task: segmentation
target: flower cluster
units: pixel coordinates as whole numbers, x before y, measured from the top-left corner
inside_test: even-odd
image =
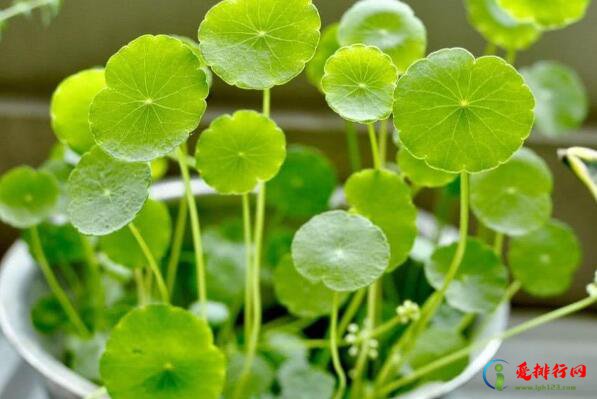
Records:
[[[417,304],[410,300],[405,300],[402,305],[401,305],[396,308],[396,312],[398,316],[401,323],[406,324],[411,321],[415,321],[419,319],[420,315],[420,308]]]
[[[379,356],[379,341],[369,336],[369,330],[365,329],[361,332],[358,324],[353,323],[348,326],[348,333],[345,337],[345,341],[351,345],[348,351],[350,356],[355,357],[359,354],[359,346],[362,346],[367,352],[368,357],[373,360]]]

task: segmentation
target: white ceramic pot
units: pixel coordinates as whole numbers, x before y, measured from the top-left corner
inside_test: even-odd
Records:
[[[34,300],[32,287],[42,283],[42,277],[25,244],[19,240],[7,252],[0,265],[0,326],[4,334],[22,358],[41,375],[53,399],[81,399],[99,389],[96,385],[80,376],[64,365],[47,351],[44,341],[34,330],[30,320],[30,309]],[[431,399],[451,392],[471,379],[496,353],[500,345],[500,341],[493,341],[471,355],[471,360],[468,366],[459,376],[448,382],[426,384],[413,391],[400,396],[401,399]],[[493,314],[482,317],[475,325],[473,335],[477,339],[482,339],[496,335],[506,328],[509,314],[509,304],[504,304]],[[170,181],[157,184],[152,189],[151,196],[157,200],[170,201],[180,198],[185,188],[181,181]],[[431,236],[435,226],[433,218],[424,212],[420,212],[418,226],[423,235]],[[193,190],[197,196],[213,195],[213,191],[202,182],[197,180],[193,182]]]

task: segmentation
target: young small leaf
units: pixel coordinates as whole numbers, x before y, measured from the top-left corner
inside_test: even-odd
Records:
[[[340,48],[333,56],[329,58],[325,66],[325,74],[322,81],[322,86],[327,102],[332,109],[342,117],[347,120],[364,124],[386,119],[391,115],[393,102],[393,93],[396,87],[397,71],[390,57],[382,52],[378,48],[358,44]]]
[[[243,194],[252,191],[259,182],[268,181],[276,175],[285,159],[286,151],[286,143],[284,133],[273,121],[265,116],[254,111],[242,110],[230,115],[224,115],[214,120],[208,129],[201,134],[196,149],[197,167],[205,181],[217,191],[222,194]]]
[[[436,360],[459,350],[466,346],[466,341],[458,331],[432,327],[422,333],[416,343],[409,360],[409,364],[414,370],[424,366]],[[468,359],[466,357],[459,360],[428,374],[423,378],[423,382],[436,381],[447,381],[453,379],[465,369],[468,363]]]
[[[513,236],[525,234],[540,227],[550,219],[552,208],[551,193],[553,185],[552,175],[545,161],[528,148],[522,148],[507,162],[494,169],[477,174],[471,175],[471,207],[477,218],[485,225],[498,232]]]
[[[59,187],[56,178],[47,172],[39,171],[27,166],[21,166],[10,170],[0,178],[0,220],[16,228],[25,229],[39,224],[50,216],[56,208],[59,198]]]
[[[398,69],[398,73],[403,73],[412,63],[425,55],[427,43],[427,38],[425,26],[415,15],[409,5],[400,1],[392,0],[362,0],[355,3],[344,15],[341,20],[338,35],[339,42],[343,46],[361,43],[377,47],[390,56]]]
[[[411,191],[404,181],[395,173],[390,171],[369,169],[353,174],[347,181],[345,187],[345,193],[348,203],[353,207],[355,211],[371,220],[375,225],[381,228],[388,240],[391,250],[390,266],[389,271],[394,269],[406,260],[414,244],[417,233],[416,221],[417,213],[416,208],[412,202]]]
[[[497,0],[499,5],[505,9],[508,13],[519,21],[535,23],[545,30],[562,28],[575,22],[583,18],[591,0]]]
[[[404,174],[409,180],[419,186],[426,187],[442,187],[455,180],[459,176],[455,173],[451,173],[432,168],[425,163],[426,162],[411,155],[406,148],[401,147],[397,155],[397,162],[400,172]]]
[[[263,90],[286,83],[298,75],[313,56],[319,40],[321,23],[318,11],[310,0],[289,0],[282,2],[278,0],[223,0],[209,10],[199,28],[198,36],[202,52],[208,64],[217,75],[229,84],[245,89]]]
[[[89,150],[95,144],[89,125],[89,109],[94,98],[105,86],[105,74],[103,69],[96,68],[82,71],[71,76],[62,81],[53,93],[50,108],[52,127],[59,140],[75,151],[82,154]]]
[[[332,309],[332,300],[335,292],[325,286],[321,281],[313,282],[307,279],[297,272],[290,255],[286,255],[281,261],[274,271],[273,280],[274,287],[278,300],[288,309],[290,313],[296,316],[305,318],[316,317],[329,314]]]
[[[59,225],[47,222],[38,225],[41,244],[45,255],[51,265],[66,265],[82,261],[86,257],[80,235],[72,225],[68,224]],[[22,238],[31,246],[31,236],[29,231],[25,231]]]
[[[327,372],[310,365],[303,361],[291,360],[284,363],[278,373],[278,377],[281,388],[281,395],[280,399],[331,399],[334,391],[335,383],[335,378]]]
[[[582,81],[574,70],[564,65],[551,61],[542,61],[520,71],[536,97],[537,105],[535,112],[537,127],[540,133],[551,136],[556,136],[573,132],[580,127],[587,117],[589,109],[589,101],[587,93]]]
[[[112,399],[137,399],[145,397],[168,399],[218,399],[222,393],[225,377],[225,357],[213,343],[212,334],[207,322],[184,310],[165,305],[152,305],[133,310],[113,329],[100,363],[101,377]]]
[[[577,238],[570,227],[559,221],[552,220],[540,228],[524,236],[516,237],[511,240],[508,255],[509,264],[515,278],[521,282],[524,290],[532,295],[540,297],[556,296],[564,293],[570,286],[574,273],[580,265],[581,249]]]
[[[268,195],[267,199],[269,204],[274,206],[278,211],[287,216],[294,217],[308,217],[328,209],[330,199],[336,187],[337,181],[336,175],[333,165],[325,156],[315,149],[299,146],[289,148],[286,159],[279,172],[267,185]]]
[[[321,39],[313,58],[307,65],[306,72],[307,77],[311,84],[321,91],[323,91],[322,86],[322,80],[325,72],[324,69],[327,61],[340,47],[337,36],[339,24],[335,23],[327,27],[322,33]]]
[[[352,291],[368,286],[381,276],[388,267],[390,255],[390,249],[386,238],[381,230],[364,217],[357,215],[352,215],[343,211],[330,211],[314,217],[305,224],[297,231],[292,244],[292,257],[297,271],[306,278],[314,282],[322,282],[329,288],[335,291]]]
[[[165,156],[179,145],[187,140],[191,132],[196,129],[206,108],[205,98],[208,94],[207,80],[198,59],[186,44],[175,38],[164,35],[143,35],[125,46],[109,59],[106,68],[106,80],[107,88],[101,91],[92,102],[90,113],[90,124],[96,142],[105,151],[114,157],[128,161],[148,161]]]
[[[141,234],[148,245],[155,259],[159,261],[164,257],[170,244],[172,228],[171,218],[167,207],[164,203],[152,200],[148,200],[145,204],[142,210],[138,213],[133,222]],[[100,238],[100,247],[111,260],[121,265],[131,268],[135,268],[147,266],[146,258],[139,246],[135,238],[128,227],[123,227],[122,229]]]
[[[131,222],[142,208],[147,198],[151,177],[150,167],[148,163],[129,163],[118,160],[109,156],[97,146],[83,156],[69,178],[67,189],[70,200],[68,207],[68,214],[72,224],[83,234],[94,235],[106,235],[118,230]]]
[[[394,122],[399,132],[401,142],[414,157],[424,160],[431,167],[450,172],[477,172],[495,167],[509,159],[521,146],[530,133],[534,118],[533,112],[534,102],[533,96],[521,77],[514,68],[498,57],[486,56],[477,59],[465,49],[455,48],[441,50],[416,63],[399,79],[394,107]]]
[[[508,50],[524,50],[537,41],[541,35],[541,31],[538,26],[531,22],[524,22],[518,21],[512,17],[503,9],[498,5],[497,0],[466,0],[469,20],[474,27],[484,36],[486,40]]]
[[[484,313],[493,311],[503,301],[507,289],[508,279],[507,270],[493,250],[483,243],[475,239],[468,239],[466,250],[464,256],[457,273],[446,293],[446,300],[450,306],[467,313]],[[448,246],[440,247],[434,252],[430,261],[425,266],[425,273],[430,284],[436,289],[440,289],[443,284],[447,272],[456,251],[457,243]]]

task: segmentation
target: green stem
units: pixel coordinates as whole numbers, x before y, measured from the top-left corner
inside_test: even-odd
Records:
[[[444,357],[434,361],[414,371],[410,374],[391,383],[381,388],[380,393],[387,395],[396,390],[432,372],[450,364],[469,355],[474,350],[483,347],[495,340],[504,340],[541,326],[555,320],[579,311],[597,303],[597,297],[589,297],[543,315],[528,321],[494,336],[474,343],[462,349]]]
[[[504,235],[505,234],[497,232],[495,236],[493,248],[497,256],[501,258],[502,256],[503,247],[504,241]]]
[[[100,266],[93,247],[90,242],[88,237],[80,235],[80,240],[83,247],[85,259],[89,272],[89,281],[91,288],[91,292],[94,303],[94,315],[96,327],[97,328],[101,326],[105,304],[105,293],[101,277]]]
[[[370,285],[367,291],[367,319],[364,333],[364,341],[360,343],[361,347],[352,378],[353,382],[353,387],[351,391],[351,398],[358,398],[362,393],[362,377],[366,367],[369,349],[369,339],[371,338],[371,334],[375,327],[376,313],[378,296],[377,295],[378,282],[377,281]]]
[[[354,123],[346,120],[346,134],[348,153],[352,172],[356,172],[362,168],[360,150],[357,131],[356,127]]]
[[[206,318],[207,300],[205,269],[203,245],[202,241],[199,216],[195,199],[192,189],[190,175],[186,161],[187,155],[184,145],[177,149],[177,155],[180,169],[183,179],[185,187],[185,194],[190,213],[193,244],[196,268],[196,274],[198,295],[200,307],[202,317]]]
[[[339,324],[338,333],[338,338],[342,337],[346,331],[347,327],[351,323],[359,309],[367,292],[365,288],[359,290],[354,294],[341,319]]]
[[[133,272],[137,290],[138,306],[145,306],[148,302],[148,293],[145,284],[145,279],[143,275],[143,269],[139,268],[135,268]]]
[[[379,151],[379,147],[376,136],[374,124],[368,124],[367,126],[369,137],[371,148],[373,163],[375,169],[381,169],[382,167]]]
[[[442,285],[439,290],[430,296],[423,307],[421,312],[421,316],[417,322],[410,325],[406,332],[392,349],[390,355],[382,367],[376,382],[377,386],[383,385],[392,371],[399,371],[420,333],[422,333],[438,308],[441,304],[450,285],[457,273],[465,253],[468,235],[469,213],[469,176],[466,171],[461,174],[461,195],[460,206],[459,239],[456,251],[447,272]],[[396,355],[401,355],[397,363],[396,361]]]
[[[379,146],[380,162],[381,168],[384,168],[386,163],[387,153],[388,129],[388,120],[381,120],[378,134],[379,138]]]
[[[337,375],[339,384],[334,399],[342,399],[346,388],[346,377],[340,360],[337,342],[338,332],[337,328],[339,301],[339,294],[335,292],[333,295],[332,308],[330,319],[331,326],[330,339],[330,352],[331,352],[334,369]]]
[[[175,228],[167,270],[166,282],[170,298],[172,298],[173,293],[176,281],[185,232],[186,230],[186,224],[188,209],[188,204],[185,197],[180,199]]]
[[[517,54],[516,50],[510,49],[508,50],[507,51],[506,60],[509,64],[514,65],[516,61],[517,55]]]
[[[82,289],[81,284],[77,275],[73,269],[71,265],[65,262],[60,262],[57,266],[59,267],[60,273],[64,279],[68,287],[73,291],[75,298],[79,298],[82,293]]]
[[[166,285],[159,267],[149,247],[136,226],[132,222],[128,226],[143,253],[156,280],[159,292],[163,302],[168,303],[170,302],[169,294]]]
[[[244,233],[245,253],[245,296],[244,317],[245,339],[247,342],[251,334],[252,328],[252,292],[253,281],[252,274],[252,262],[251,225],[250,198],[248,194],[242,194],[242,209]]]
[[[53,271],[48,262],[43,249],[39,235],[39,232],[36,226],[30,227],[31,237],[31,249],[36,260],[44,275],[50,289],[62,307],[70,321],[82,337],[88,337],[91,335],[89,331],[71,303],[66,293],[60,285]]]
[[[20,15],[29,15],[33,10],[54,4],[56,3],[56,0],[33,0],[31,1],[25,1],[15,2],[12,6],[0,11],[0,25],[4,22],[12,18],[16,17]]]

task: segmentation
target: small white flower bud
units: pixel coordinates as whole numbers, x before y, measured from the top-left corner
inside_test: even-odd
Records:
[[[358,348],[358,347],[354,345],[349,348],[348,353],[351,357],[356,357],[358,354],[359,349]]]
[[[355,334],[359,331],[359,326],[357,324],[353,323],[350,323],[347,328],[348,332]]]
[[[352,344],[356,342],[357,340],[357,336],[354,334],[350,333],[345,336],[345,341],[350,344]]]
[[[368,353],[369,358],[374,360],[378,358],[379,354],[378,350],[376,349],[370,349]]]

